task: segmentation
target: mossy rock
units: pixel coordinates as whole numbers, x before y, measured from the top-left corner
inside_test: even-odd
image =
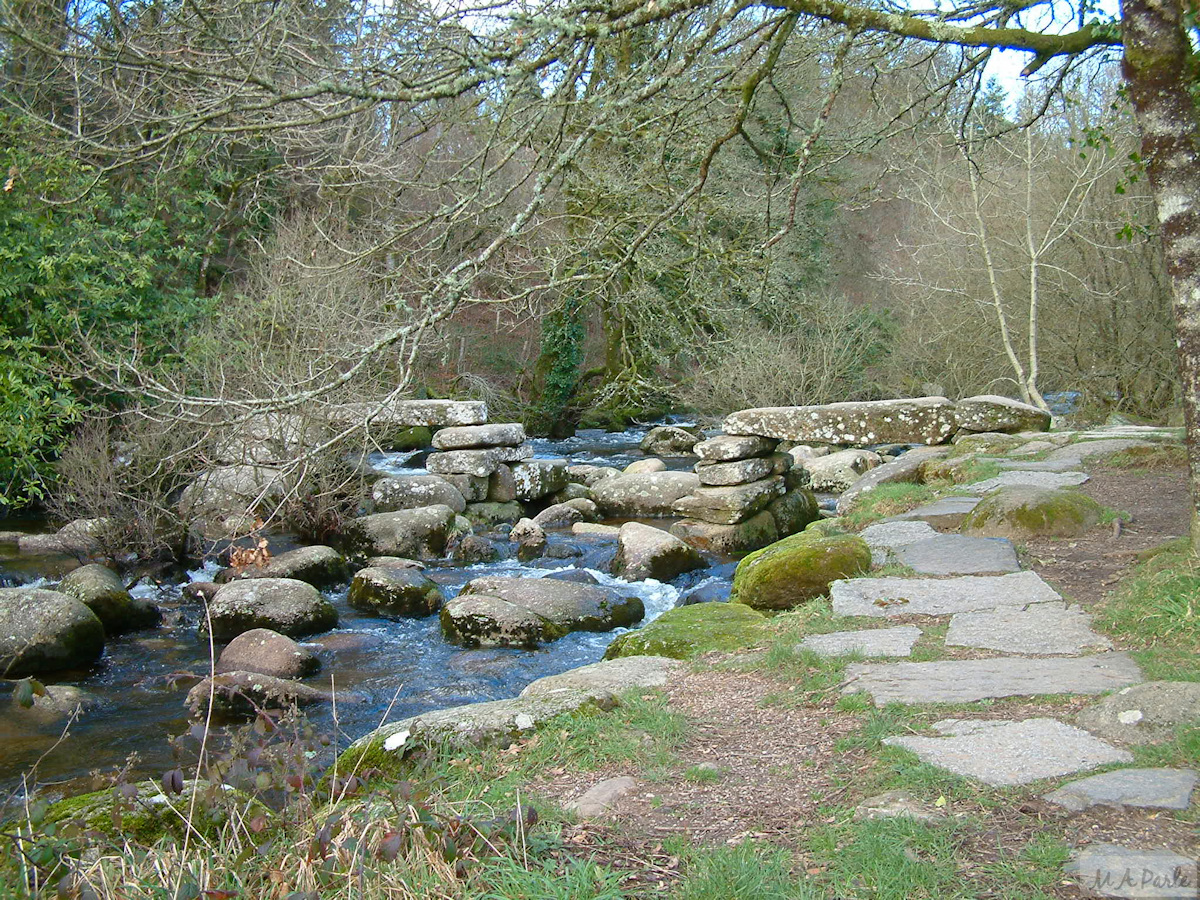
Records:
[[[751,554],[738,565],[734,575],[731,603],[744,604],[758,610],[785,610],[826,595],[833,581],[862,575],[869,571],[872,558],[870,548],[860,536],[846,534],[825,536],[812,532],[801,532]]]
[[[641,629],[620,636],[609,646],[605,655],[606,659],[643,655],[687,659],[709,651],[731,651],[754,645],[763,639],[767,617],[747,606],[722,603],[702,603],[670,610]]]
[[[803,533],[825,537],[846,534],[845,519],[840,517],[821,518],[809,523],[805,528]]]
[[[66,798],[51,805],[46,812],[45,823],[52,824],[72,822],[80,824],[88,831],[125,838],[138,845],[149,846],[167,836],[183,838],[191,810],[191,827],[203,837],[214,837],[230,820],[241,821],[260,814],[272,818],[270,810],[251,796],[228,786],[203,781],[185,781],[181,793],[168,795],[156,781],[145,781],[129,786],[137,790],[132,797],[122,797],[120,788],[111,788]],[[197,796],[193,811],[193,792]]]
[[[525,510],[519,502],[515,501],[507,502],[484,502],[467,504],[466,517],[472,523],[481,527],[486,530],[491,530],[503,524],[514,524],[525,516]]]
[[[997,490],[983,499],[963,520],[960,530],[964,534],[1021,539],[1036,537],[1078,537],[1096,525],[1104,514],[1104,507],[1083,493],[1071,490],[1015,486]]]
[[[431,447],[432,443],[433,430],[427,426],[415,426],[395,431],[387,434],[385,441],[387,448],[392,451],[416,451]]]

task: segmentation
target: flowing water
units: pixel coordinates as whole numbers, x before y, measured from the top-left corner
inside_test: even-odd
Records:
[[[181,596],[186,581],[210,581],[217,568],[211,565],[158,585],[145,579],[132,592],[155,601],[164,610],[163,626],[110,640],[100,664],[86,672],[59,673],[43,681],[75,685],[93,697],[95,705],[85,710],[60,742],[64,720],[16,708],[7,696],[0,696],[0,785],[14,786],[40,757],[39,779],[64,780],[121,765],[131,754],[138,754],[137,772],[158,773],[172,760],[166,737],[188,729],[184,700],[188,688],[210,669],[210,647],[197,633],[202,606]],[[335,688],[338,698],[335,721],[333,707],[312,707],[307,714],[323,728],[337,730],[343,744],[379,725],[385,715],[390,721],[436,708],[515,696],[531,680],[599,660],[608,644],[618,633],[574,633],[536,650],[464,650],[447,643],[440,634],[437,615],[422,619],[388,619],[366,616],[348,607],[344,590],[326,592],[338,610],[341,623],[333,632],[307,639],[323,660],[322,673],[307,680],[310,685]],[[615,585],[644,599],[647,622],[674,606],[682,595],[696,587],[730,581],[733,567],[728,560],[711,560],[714,567],[685,575],[668,585],[650,581],[627,584],[606,574],[616,541],[551,533],[551,544],[572,544],[582,555],[571,559],[543,559],[527,565],[511,560],[466,567],[430,564],[425,573],[440,584],[447,599],[454,596],[468,580],[487,574],[538,577],[570,567],[587,569],[603,584]],[[618,434],[589,431],[563,441],[534,441],[536,455],[543,458],[566,457],[572,462],[623,466],[643,456],[637,448],[645,431],[633,430]],[[0,584],[51,583],[67,568],[67,560],[9,556],[0,556]],[[378,454],[369,460],[373,468],[387,473],[422,473],[423,454]],[[667,460],[671,468],[689,469],[694,459]]]

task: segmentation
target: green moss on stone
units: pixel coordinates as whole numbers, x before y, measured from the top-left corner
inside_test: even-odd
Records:
[[[1081,492],[1072,490],[1023,487],[1010,487],[996,491],[983,499],[964,520],[960,529],[961,533],[1022,539],[1033,537],[1078,537],[1096,525],[1104,514],[1104,507]]]
[[[767,619],[762,614],[745,606],[722,603],[702,603],[670,610],[643,628],[618,637],[609,647],[605,659],[642,655],[654,655],[680,659],[687,659],[712,650],[730,651],[753,645],[764,638]]]
[[[825,536],[811,532],[803,532],[777,542],[746,557],[738,566],[734,577],[731,602],[762,610],[778,610],[789,609],[807,601],[826,595],[832,581],[864,574],[871,568],[871,552],[864,540],[856,535],[835,535]]]

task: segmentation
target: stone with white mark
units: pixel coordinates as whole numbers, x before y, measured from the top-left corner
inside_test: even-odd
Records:
[[[1139,850],[1112,844],[1092,844],[1083,849],[1068,864],[1065,871],[1076,876],[1081,886],[1090,892],[1109,897],[1164,900],[1194,900],[1198,897],[1197,860],[1164,850]]]
[[[1026,784],[1045,778],[1069,775],[1111,763],[1132,762],[1132,755],[1092,736],[1086,732],[1050,718],[1038,718],[1022,721],[992,720],[988,721],[944,720],[933,725],[942,736],[903,735],[884,738],[885,744],[910,750],[923,761],[961,776],[973,778],[993,786],[1012,786]]]
[[[957,429],[953,403],[942,396],[909,399],[836,403],[816,406],[759,408],[733,413],[724,420],[722,430],[731,435],[758,436],[799,442],[863,446],[885,443],[920,443],[932,445],[947,442]]]

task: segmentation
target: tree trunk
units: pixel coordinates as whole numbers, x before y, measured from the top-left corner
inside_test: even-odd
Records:
[[[1193,552],[1200,552],[1200,310],[1200,113],[1189,89],[1196,83],[1196,64],[1185,27],[1182,0],[1123,0],[1124,72],[1142,139],[1142,155],[1156,202],[1165,261],[1171,279],[1182,397],[1185,417],[1193,508],[1191,535]]]

